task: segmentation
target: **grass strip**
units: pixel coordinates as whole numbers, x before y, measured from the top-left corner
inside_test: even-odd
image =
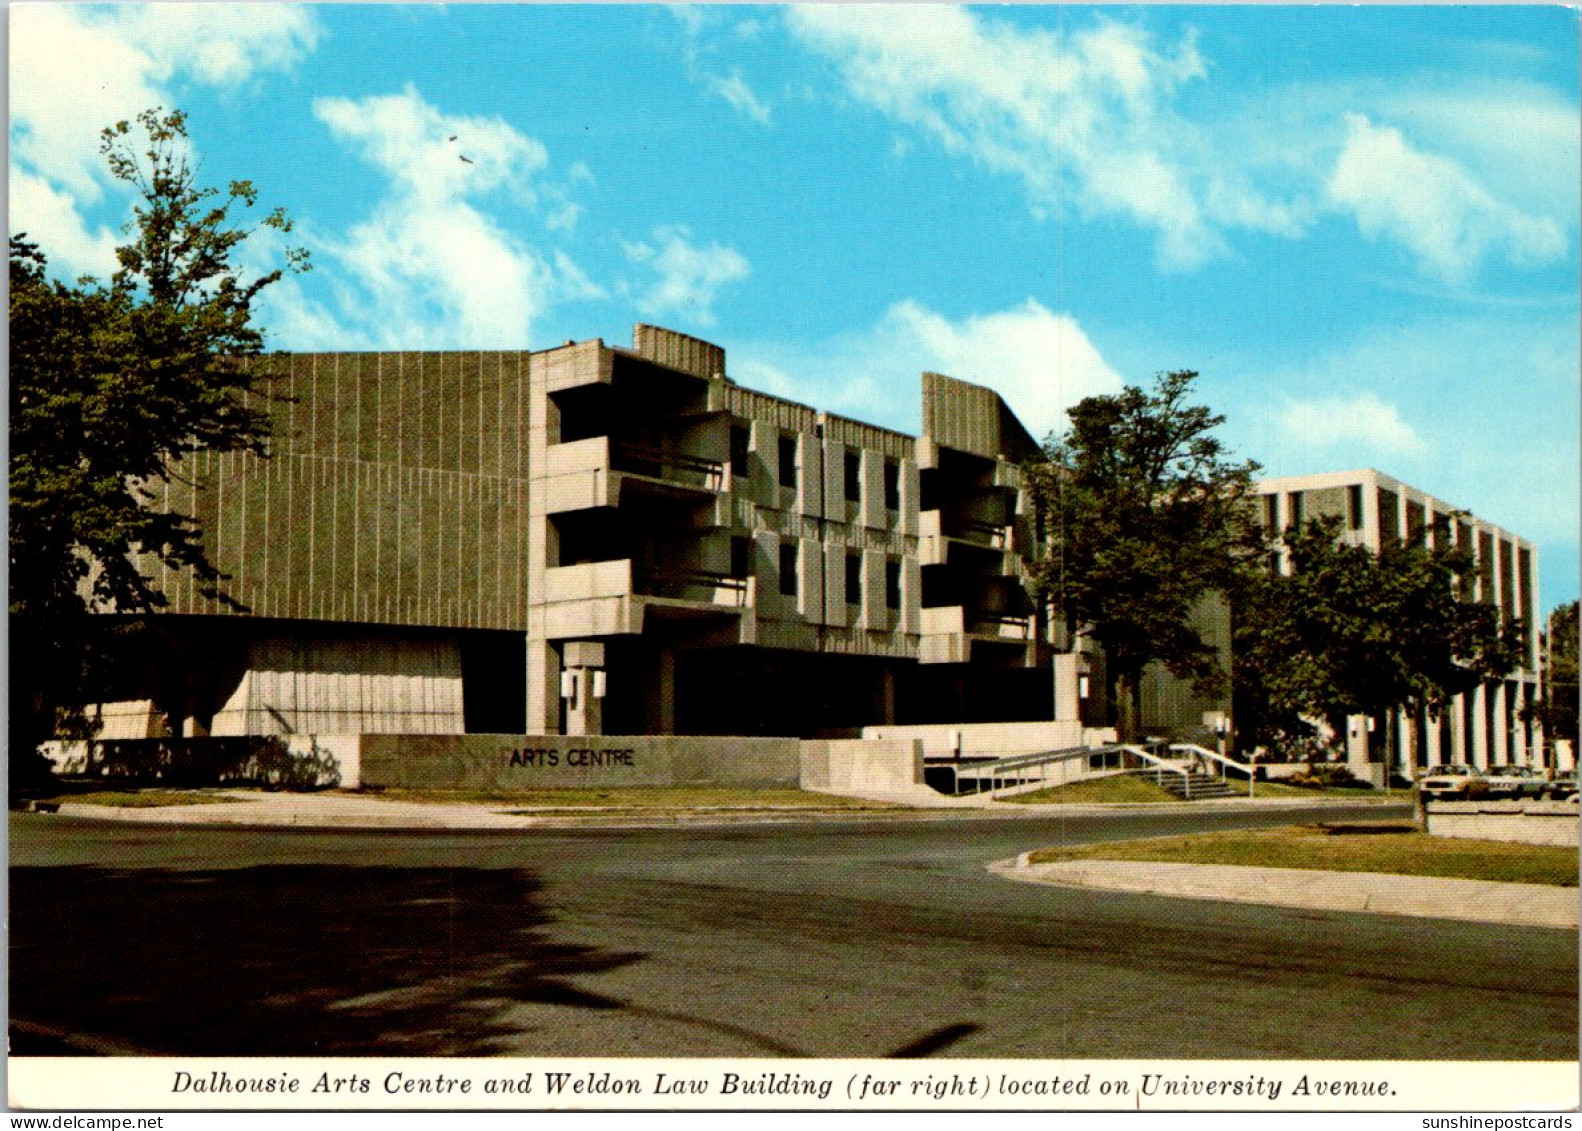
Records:
[[[1291,825],[1272,829],[1232,831],[1046,849],[1031,855],[1033,863],[1091,859],[1234,865],[1330,871],[1351,871],[1578,887],[1578,853],[1572,848],[1429,836],[1404,823],[1351,824]]]
[[[366,796],[377,799],[438,804],[477,804],[508,807],[524,811],[593,809],[652,810],[720,810],[743,811],[798,810],[889,810],[904,808],[886,803],[792,789],[755,790],[723,787],[632,787],[628,788],[498,789],[462,789],[458,790],[391,788],[363,791]]]
[[[1088,779],[1021,794],[999,798],[1002,803],[1025,805],[1076,804],[1170,803],[1182,801],[1155,783],[1143,778],[1127,775],[1115,775]]]
[[[37,801],[41,805],[80,804],[124,808],[143,808],[230,803],[238,799],[209,792],[180,790],[147,789],[122,791],[110,790],[94,790],[77,793],[67,793]]]

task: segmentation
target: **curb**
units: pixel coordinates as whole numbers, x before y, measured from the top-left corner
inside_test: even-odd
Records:
[[[1435,918],[1576,931],[1582,918],[1577,889],[1543,885],[1374,873],[1266,868],[1238,865],[1196,865],[1148,862],[1085,860],[1032,864],[1028,852],[1013,859],[990,863],[987,870],[1006,879],[1055,886],[1303,909]]]

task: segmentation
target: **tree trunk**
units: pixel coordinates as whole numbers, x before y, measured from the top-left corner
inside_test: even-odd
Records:
[[[1419,831],[1426,831],[1427,826],[1426,811],[1426,801],[1418,784],[1417,740],[1418,730],[1418,711],[1414,708],[1403,709],[1402,716],[1405,723],[1406,747],[1403,758],[1407,779],[1414,798],[1414,821]]]
[[[1117,706],[1117,735],[1120,743],[1135,743],[1142,737],[1141,683],[1139,671],[1117,672],[1115,683]]]

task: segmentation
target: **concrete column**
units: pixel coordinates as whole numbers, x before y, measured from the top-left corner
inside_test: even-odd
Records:
[[[1054,705],[1054,721],[1080,721],[1079,658],[1075,653],[1061,653],[1053,656]]]
[[[527,643],[527,700],[526,733],[543,735],[560,733],[559,714],[559,687],[560,665],[558,656],[547,640],[529,639]]]
[[[1489,748],[1487,740],[1485,698],[1487,691],[1486,686],[1480,685],[1466,693],[1470,709],[1471,725],[1466,744],[1468,764],[1481,767],[1489,766]]]
[[[895,724],[896,692],[896,675],[893,668],[885,667],[881,673],[879,687],[879,700],[877,713],[881,724],[890,725]]]
[[[1424,721],[1426,764],[1438,764],[1441,759],[1441,726],[1445,724],[1443,718],[1435,718],[1425,715]]]
[[[1465,696],[1461,695],[1453,698],[1446,710],[1445,722],[1451,729],[1451,758],[1454,763],[1468,763],[1468,751],[1465,721]]]
[[[571,735],[598,735],[603,733],[602,711],[605,677],[603,645],[595,642],[575,641],[562,646],[566,668],[563,680],[569,675],[572,686],[561,691],[571,690],[572,694],[567,698],[567,715],[566,734]]]
[[[1510,761],[1509,728],[1509,702],[1506,681],[1500,681],[1491,688],[1494,699],[1492,750],[1496,762],[1506,764]]]
[[[675,650],[669,646],[662,646],[658,652],[655,690],[657,698],[653,715],[656,734],[675,734]]]
[[[1368,717],[1360,715],[1354,715],[1347,718],[1345,738],[1348,768],[1358,777],[1364,778],[1368,777],[1369,751]]]

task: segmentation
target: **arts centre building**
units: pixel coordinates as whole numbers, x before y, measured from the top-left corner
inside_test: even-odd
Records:
[[[743,742],[699,746],[710,765],[770,749],[745,739],[904,742],[921,757],[1075,747],[1098,742],[1108,721],[1095,659],[1078,653],[1030,597],[1025,562],[1037,554],[1035,516],[1019,470],[1039,446],[993,390],[930,372],[921,375],[922,435],[906,435],[741,387],[729,377],[724,349],[678,332],[639,324],[630,349],[592,340],[534,352],[276,354],[274,455],[202,454],[164,503],[198,519],[240,613],[203,596],[189,576],[155,572],[171,603],[154,645],[105,703],[102,737],[360,736],[363,763],[413,761],[501,760],[503,752],[455,736],[511,736],[515,763],[604,747],[593,736],[739,736]],[[1267,484],[1275,521],[1339,506],[1365,538],[1441,529],[1451,510],[1374,474]],[[1517,710],[1534,696],[1530,670],[1475,696],[1427,740],[1443,758],[1510,759],[1537,746]],[[1451,525],[1490,556],[1493,591],[1507,613],[1530,618],[1536,607],[1532,546],[1461,515]],[[1144,722],[1164,733],[1201,728],[1217,707],[1155,678]]]

